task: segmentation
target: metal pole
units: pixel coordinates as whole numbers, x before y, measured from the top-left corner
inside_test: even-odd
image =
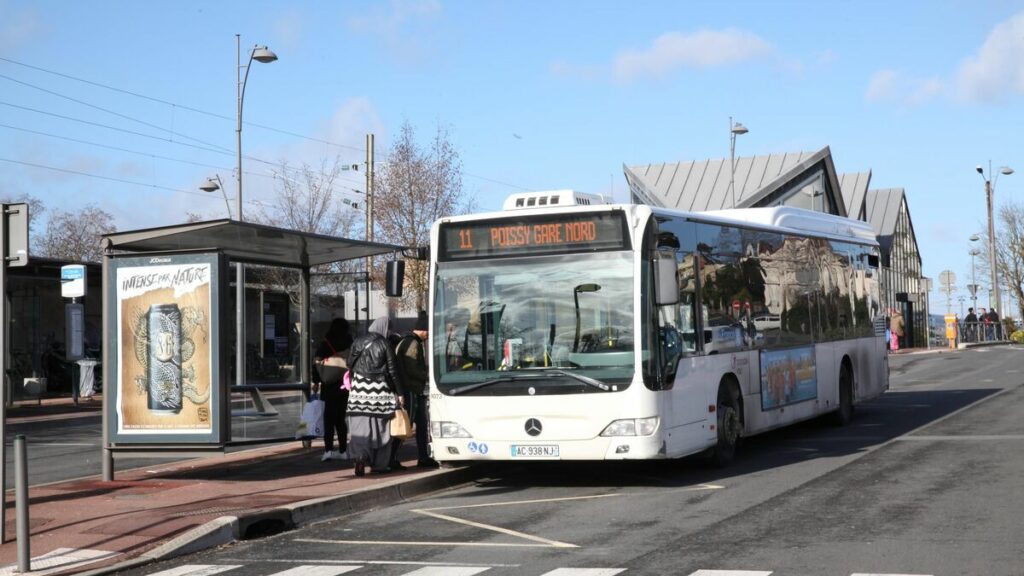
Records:
[[[374,198],[374,134],[371,133],[366,135],[366,195],[367,199],[366,210],[366,219],[367,225],[366,238],[368,242],[373,242],[373,232],[374,224],[373,220]],[[366,298],[366,313],[367,329],[370,323],[373,263],[373,257],[367,257]]]
[[[301,380],[304,386],[308,388],[311,382],[311,366],[310,343],[311,330],[310,321],[310,309],[311,305],[310,288],[310,273],[307,261],[301,271],[300,294],[302,305],[300,312],[300,366]]]
[[[245,302],[244,269],[241,262],[236,261],[236,376],[235,385],[244,385],[246,379],[245,370],[245,360],[246,356],[245,343]],[[237,194],[236,198],[238,221],[243,222],[242,169],[242,107],[244,86],[241,76],[240,51],[240,35],[236,33],[236,76],[237,110],[236,136],[237,142]]]
[[[26,446],[25,435],[20,434],[15,437],[14,444],[15,451],[16,513],[17,561],[19,572],[28,573],[31,569],[29,518],[28,478]]]
[[[734,155],[736,134],[733,130],[733,120],[731,116],[729,117],[730,139],[730,181],[729,186],[731,203],[730,208],[735,208],[734,177],[734,173],[735,169],[734,164]]]
[[[115,344],[111,341],[111,333],[110,326],[112,310],[108,298],[108,290],[114,289],[108,282],[110,259],[108,241],[104,240],[104,255],[102,261],[102,275],[101,282],[104,301],[102,307],[102,336],[103,361],[107,373],[105,387],[102,397],[103,404],[102,415],[102,443],[101,456],[103,481],[110,482],[114,480],[114,473],[113,454],[110,449],[109,436],[109,416],[113,394],[121,395],[122,390],[116,388],[120,383],[120,377],[114,369],[115,345],[120,346],[119,342]]]
[[[997,260],[996,247],[994,235],[994,222],[993,217],[994,191],[990,179],[985,179],[987,204],[989,245],[991,274],[992,290],[989,306],[1000,307],[1000,292],[998,283]],[[991,167],[989,175],[991,179]]]
[[[9,344],[7,336],[7,330],[8,324],[6,315],[7,301],[6,255],[8,250],[6,229],[7,221],[7,204],[0,204],[0,321],[4,322],[0,330],[0,494],[6,494],[6,413],[9,391],[7,373],[7,349]],[[0,544],[6,541],[6,497],[0,500]]]

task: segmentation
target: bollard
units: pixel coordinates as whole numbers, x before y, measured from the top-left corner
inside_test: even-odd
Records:
[[[18,571],[24,573],[31,571],[29,518],[28,479],[26,441],[25,435],[17,435],[14,440],[15,458],[15,476],[17,559]]]

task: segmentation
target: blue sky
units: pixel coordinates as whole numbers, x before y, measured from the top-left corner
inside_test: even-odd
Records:
[[[274,163],[314,164],[340,153],[345,162],[362,162],[365,133],[375,133],[379,160],[403,121],[408,120],[425,141],[438,124],[448,127],[465,163],[464,187],[483,209],[499,208],[503,197],[521,189],[571,188],[627,198],[620,165],[727,157],[729,115],[751,129],[737,141],[737,155],[816,150],[828,144],[839,172],[872,170],[872,188],[905,187],[928,277],[950,268],[965,285],[970,273],[968,237],[985,226],[985,197],[975,164],[1009,165],[1020,171],[997,182],[996,202],[1024,202],[1024,163],[1020,130],[1024,97],[1024,2],[997,1],[841,2],[445,2],[434,0],[375,2],[73,2],[0,0],[0,193],[8,197],[30,192],[51,208],[74,209],[92,201],[112,213],[121,230],[177,223],[190,211],[216,218],[225,215],[223,198],[196,189],[206,177],[219,172],[234,203],[235,34],[241,34],[243,51],[257,43],[268,45],[281,59],[269,65],[254,64],[246,92],[245,120],[333,143],[326,144],[248,125],[243,130],[244,153],[265,161],[245,160],[245,211],[272,195]],[[149,100],[51,74],[55,72],[142,95]],[[362,174],[347,173],[345,185],[362,191]],[[945,298],[932,293],[933,312],[945,312]],[[51,168],[132,182],[126,183],[56,171]]]

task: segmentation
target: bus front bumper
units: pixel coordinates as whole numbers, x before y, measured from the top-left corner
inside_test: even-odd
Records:
[[[431,444],[433,456],[437,461],[517,461],[572,460],[638,460],[665,458],[665,443],[658,433],[648,436],[599,437],[587,440],[560,441],[556,439],[548,440],[533,439],[517,441],[493,440],[470,438],[451,438],[435,439]]]

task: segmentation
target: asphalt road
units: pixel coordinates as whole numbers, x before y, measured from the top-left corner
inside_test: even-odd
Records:
[[[746,440],[734,465],[724,470],[711,469],[697,461],[578,465],[567,464],[507,467],[474,484],[427,498],[179,559],[131,572],[140,575],[197,574],[226,572],[228,576],[288,574],[442,575],[631,576],[636,574],[722,576],[897,574],[902,575],[1024,575],[1024,386],[1024,348],[998,347],[948,353],[892,357],[891,391],[859,409],[852,425],[838,429],[818,420]]]
[[[80,415],[55,419],[19,422],[8,425],[7,444],[8,488],[13,488],[13,438],[20,433],[26,435],[29,478],[30,486],[102,474],[102,439],[101,416],[99,412],[87,412]],[[274,416],[241,415],[253,411],[253,406],[244,399],[237,399],[232,406],[237,413],[232,419],[232,438],[236,440],[292,436],[299,419],[300,403],[298,392],[287,395],[268,395],[270,403],[279,413]],[[175,460],[159,459],[128,458],[115,460],[115,471],[166,464]],[[237,446],[228,448],[229,452],[247,449],[253,446]]]

